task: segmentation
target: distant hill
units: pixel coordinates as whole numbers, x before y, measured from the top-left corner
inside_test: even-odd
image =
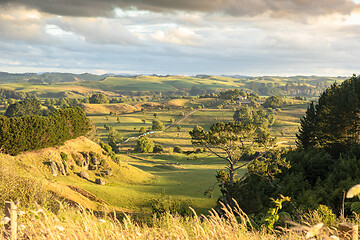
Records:
[[[86,73],[81,74],[63,73],[44,73],[40,74],[30,73],[25,73],[13,74],[4,72],[0,72],[0,87],[12,90],[19,90],[29,93],[38,95],[40,97],[52,97],[57,98],[66,96],[69,97],[86,97],[95,92],[105,92],[108,96],[130,95],[140,96],[145,94],[157,92],[169,93],[169,96],[175,95],[182,96],[189,94],[192,96],[197,96],[221,91],[227,89],[240,89],[253,92],[263,96],[276,95],[316,97],[328,87],[336,81],[340,83],[349,77],[299,76],[282,77],[278,76],[260,76],[256,77],[239,75],[229,75],[213,76],[204,74],[193,76],[159,75],[154,74],[150,75],[134,75],[126,74],[122,75],[110,74],[98,75]]]
[[[81,74],[63,73],[45,73],[41,74],[31,73],[14,73],[0,72],[0,83],[9,83],[28,82],[34,84],[40,84],[59,83],[64,82],[87,81],[99,81],[104,79],[107,77],[104,75],[97,75],[86,73]]]

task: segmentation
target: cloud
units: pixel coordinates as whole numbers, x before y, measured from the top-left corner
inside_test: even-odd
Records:
[[[269,14],[274,17],[288,17],[294,15],[302,15],[315,16],[333,14],[349,14],[357,5],[351,0],[260,0],[180,0],[100,0],[72,0],[70,5],[68,0],[47,1],[39,0],[1,0],[1,3],[7,5],[12,4],[24,5],[28,7],[37,9],[40,11],[63,16],[112,16],[114,8],[134,8],[159,12],[172,11],[195,11],[212,13],[219,12],[236,16],[254,16],[264,14]]]
[[[152,33],[152,38],[157,41],[162,42],[170,43],[180,45],[196,46],[200,46],[202,41],[203,41],[202,37],[198,35],[189,29],[185,28],[172,28],[166,31],[158,30],[153,34]]]
[[[46,35],[45,28],[46,23],[43,17],[39,11],[35,10],[29,10],[21,7],[19,8],[12,8],[8,9],[0,8],[0,38],[10,40],[20,41],[39,42],[43,42],[49,40]]]
[[[139,44],[139,39],[136,37],[125,28],[118,19],[94,18],[78,18],[64,17],[51,22],[65,32],[69,32],[77,35],[82,38],[86,41],[93,43],[100,44],[116,44],[120,45]]]

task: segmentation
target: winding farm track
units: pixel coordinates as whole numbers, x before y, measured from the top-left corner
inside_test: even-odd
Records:
[[[177,121],[173,123],[169,124],[165,126],[165,130],[166,130],[171,127],[180,123],[187,119],[189,117],[196,112],[200,110],[198,109],[191,111],[186,114],[181,118]],[[127,139],[123,142],[121,143],[125,143],[131,140],[140,138],[142,136],[146,136],[146,135],[158,132],[163,132],[161,131],[149,131],[151,132],[147,132],[139,135],[140,136],[135,137],[131,137]]]

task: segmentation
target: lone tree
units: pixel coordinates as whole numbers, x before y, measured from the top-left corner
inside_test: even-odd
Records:
[[[219,122],[213,125],[212,125],[209,131],[205,131],[201,126],[195,126],[193,130],[189,132],[192,138],[192,145],[204,147],[211,153],[221,159],[225,160],[227,164],[226,168],[229,172],[218,171],[217,179],[218,179],[225,204],[229,204],[230,207],[234,207],[233,194],[231,190],[236,182],[241,181],[242,179],[236,178],[236,171],[245,166],[254,163],[257,159],[259,166],[260,162],[268,165],[272,162],[264,160],[269,158],[263,153],[252,154],[253,147],[257,146],[259,149],[266,150],[271,146],[274,145],[275,138],[271,137],[269,133],[265,132],[257,133],[255,125],[250,124],[246,124],[230,122],[228,123]],[[243,160],[251,160],[245,162]]]
[[[273,95],[275,96],[272,96],[266,99],[264,103],[263,102],[263,107],[268,108],[273,108],[273,109],[282,107],[284,103],[284,101],[282,97],[277,95]]]
[[[105,104],[109,103],[109,101],[106,96],[107,95],[100,93],[96,93],[98,94],[94,94],[89,98],[89,102],[93,104]]]
[[[158,120],[153,120],[152,129],[154,131],[161,131],[165,130],[165,128],[162,122]]]
[[[135,149],[135,151],[143,153],[149,153],[153,152],[154,147],[154,143],[150,138],[146,137],[142,136],[144,137],[140,137],[137,141],[137,145]]]

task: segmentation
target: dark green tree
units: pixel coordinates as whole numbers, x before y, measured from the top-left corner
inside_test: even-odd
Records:
[[[316,111],[314,102],[311,102],[306,112],[305,116],[301,118],[300,123],[299,133],[296,134],[297,140],[296,142],[298,146],[307,149],[307,148],[316,146],[316,121],[317,123],[316,116]]]
[[[137,146],[135,147],[135,151],[143,153],[149,153],[153,152],[154,144],[154,143],[150,138],[143,136],[144,137],[140,137],[137,141]]]
[[[109,102],[106,95],[101,93],[95,93],[97,94],[93,94],[89,99],[89,102],[93,104],[105,104],[109,103]]]
[[[152,129],[154,131],[161,131],[165,130],[165,128],[162,122],[158,120],[153,120]]]
[[[272,96],[266,99],[264,103],[263,102],[263,107],[268,108],[281,108],[283,106],[284,102],[283,98],[277,95],[273,95],[275,96]]]
[[[4,115],[8,117],[17,117],[28,116],[41,115],[42,111],[41,110],[41,101],[35,98],[28,98],[24,100],[10,105],[7,109]]]

